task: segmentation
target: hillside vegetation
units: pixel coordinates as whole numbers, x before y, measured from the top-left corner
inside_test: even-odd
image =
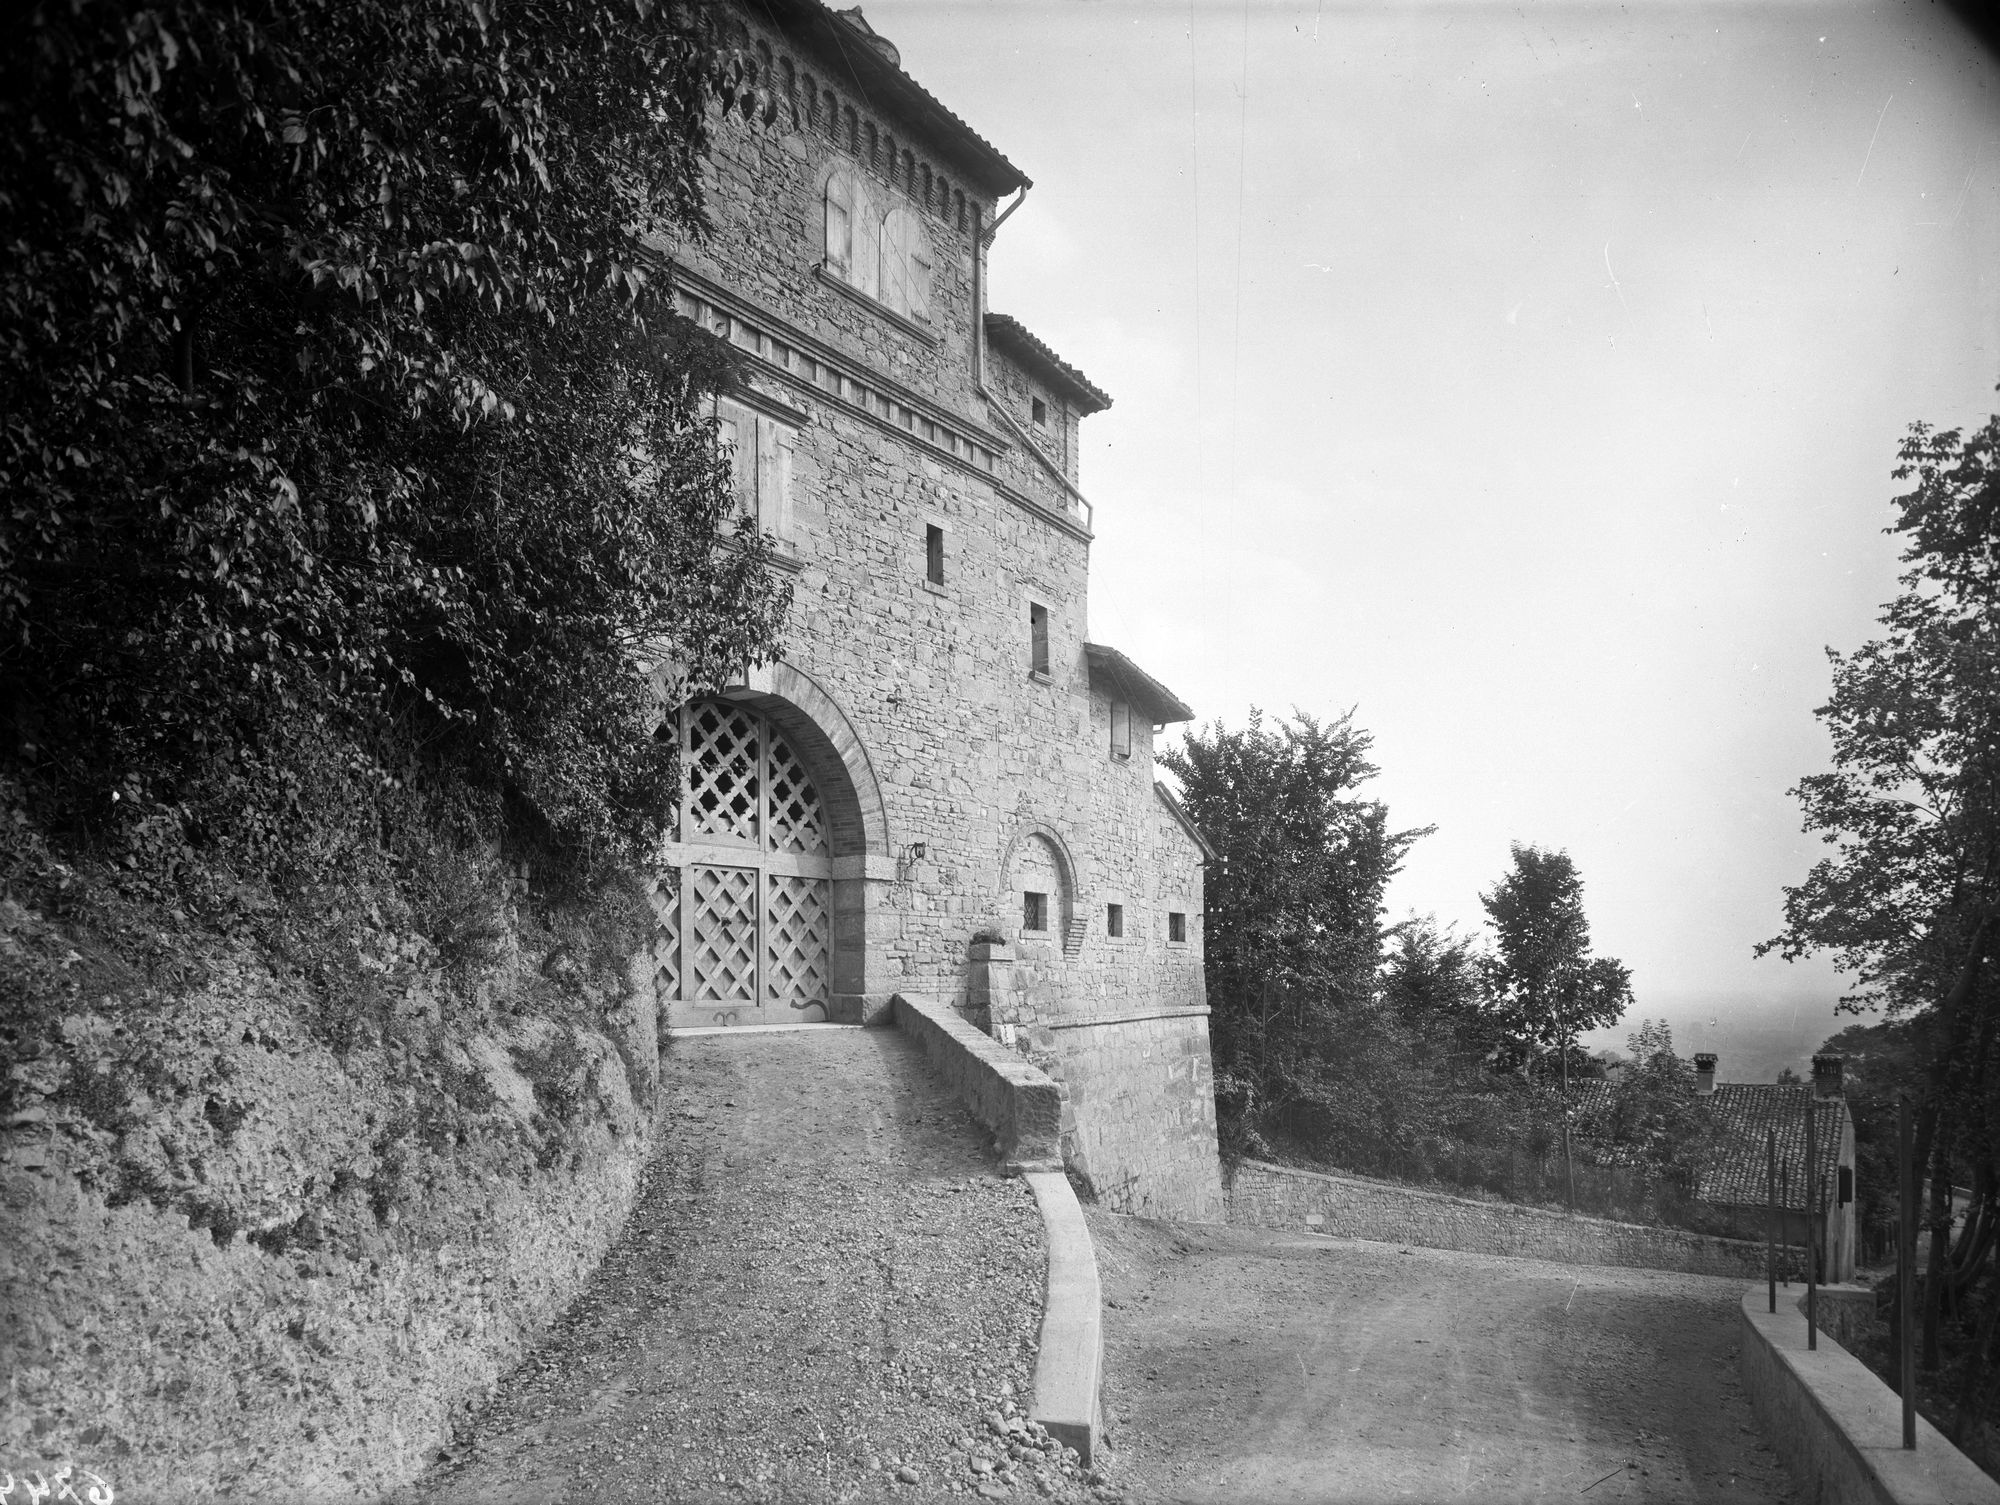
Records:
[[[130,1498],[372,1496],[409,1473],[591,1266],[630,1204],[658,1090],[646,868],[680,787],[675,745],[652,734],[668,704],[775,652],[788,597],[754,531],[733,521],[729,467],[708,412],[739,377],[728,348],[673,314],[642,242],[704,233],[698,169],[715,109],[757,110],[762,86],[710,7],[293,0],[259,10],[35,4],[0,79],[0,983],[6,1244],[0,1249],[1,1467],[88,1466]]]

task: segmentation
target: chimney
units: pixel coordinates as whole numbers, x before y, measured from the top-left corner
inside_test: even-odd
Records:
[[[1700,1096],[1712,1095],[1715,1085],[1715,1074],[1719,1060],[1716,1054],[1702,1051],[1693,1056],[1695,1075],[1695,1093]]]
[[[1838,1056],[1823,1056],[1817,1055],[1812,1058],[1813,1089],[1815,1098],[1835,1098],[1843,1096],[1843,1058]]]

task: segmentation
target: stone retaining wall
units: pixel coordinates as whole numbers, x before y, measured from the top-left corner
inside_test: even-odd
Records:
[[[1010,1166],[1056,1167],[1061,1163],[1062,1098],[1058,1085],[1033,1065],[969,1024],[954,1010],[921,995],[897,993],[891,1001],[895,1023],[922,1046],[932,1071],[965,1105],[979,1124],[993,1134],[1001,1157]]]
[[[1336,1236],[1571,1263],[1658,1269],[1705,1275],[1762,1278],[1767,1268],[1764,1245],[1675,1230],[1580,1217],[1508,1203],[1476,1201],[1379,1181],[1292,1169],[1246,1160],[1239,1163],[1227,1187],[1228,1221],[1240,1225],[1308,1230]]]

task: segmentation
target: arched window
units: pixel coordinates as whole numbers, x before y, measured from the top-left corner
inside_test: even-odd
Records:
[[[932,265],[928,238],[918,214],[899,204],[884,216],[880,244],[879,299],[896,312],[919,321],[928,319]]]
[[[828,178],[825,196],[825,271],[872,298],[880,298],[880,222],[866,183],[857,174],[838,170]]]

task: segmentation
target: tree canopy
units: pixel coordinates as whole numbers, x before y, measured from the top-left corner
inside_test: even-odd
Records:
[[[1483,963],[1490,1010],[1507,1049],[1518,1059],[1540,1061],[1552,1055],[1567,1067],[1579,1033],[1617,1022],[1631,1001],[1629,969],[1614,958],[1593,956],[1580,875],[1568,854],[1515,843],[1511,849],[1512,868],[1481,900],[1494,932],[1495,946]]]
[[[215,792],[218,766],[258,760],[264,792],[282,786],[286,747],[331,738],[390,774],[420,762],[516,808],[553,843],[586,862],[645,849],[671,802],[674,749],[649,737],[647,668],[667,656],[697,683],[772,651],[786,598],[753,535],[734,540],[726,462],[705,419],[705,398],[736,379],[727,347],[674,315],[644,248],[647,235],[703,233],[699,172],[713,109],[756,100],[709,7],[571,0],[290,0],[255,8],[43,0],[0,65],[0,621],[0,653],[18,756],[73,825],[112,831],[164,810],[189,832],[243,822]]]
[[[1379,771],[1367,758],[1373,740],[1346,715],[1326,724],[1304,713],[1271,726],[1254,709],[1247,727],[1233,731],[1217,724],[1162,752],[1161,762],[1180,779],[1186,810],[1221,855],[1207,870],[1205,952],[1212,1019],[1219,1060],[1230,1065],[1285,1038],[1280,1054],[1313,1038],[1312,1053],[1322,1050],[1317,1024],[1330,1000],[1372,1000],[1384,934],[1383,906],[1385,887],[1423,830],[1391,832],[1385,805],[1356,791]]]
[[[1834,849],[1785,894],[1785,929],[1757,949],[1791,958],[1827,951],[1859,984],[1841,1007],[1911,1024],[1894,1042],[1916,1050],[1919,1083],[1915,1154],[1934,1189],[1927,1219],[1934,1233],[1925,1285],[1925,1367],[1939,1363],[1940,1316],[1952,1306],[1967,1312],[2000,1228],[2000,1073],[1994,1070],[2000,989],[1992,959],[2000,923],[2000,415],[1971,432],[1912,424],[1893,475],[1911,486],[1895,499],[1891,532],[1904,538],[1902,593],[1882,608],[1882,635],[1847,654],[1829,649],[1833,693],[1816,714],[1832,737],[1832,768],[1803,777],[1795,789],[1806,827]],[[2000,1299],[1987,1283],[1985,1337],[1967,1362],[1959,1416],[1989,1366]],[[1954,1237],[1948,1186],[1971,1185],[1974,1203]]]

